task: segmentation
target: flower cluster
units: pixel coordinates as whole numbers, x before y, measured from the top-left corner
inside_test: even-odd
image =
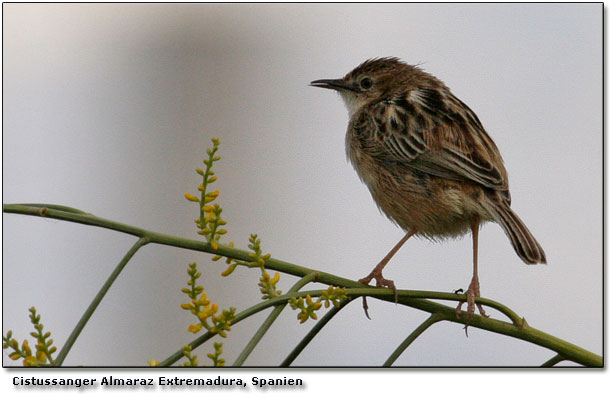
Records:
[[[188,329],[190,332],[197,333],[203,328],[211,332],[219,335],[223,337],[227,336],[226,331],[230,331],[231,320],[235,318],[235,308],[232,307],[228,310],[224,310],[218,314],[219,306],[213,303],[208,298],[202,286],[197,285],[197,279],[201,277],[201,272],[197,270],[197,263],[191,263],[187,272],[191,278],[187,283],[190,287],[181,289],[183,293],[187,294],[190,299],[189,303],[181,304],[182,309],[190,311],[198,319],[198,323],[190,325]]]
[[[323,306],[323,301],[326,308],[330,307],[331,303],[334,307],[339,307],[340,301],[347,298],[347,291],[343,288],[335,287],[331,285],[327,290],[322,291],[321,295],[315,302],[308,293],[305,298],[301,297],[297,298],[292,298],[288,301],[293,310],[300,310],[297,317],[301,324],[305,322],[310,318],[317,320],[317,316],[315,312]]]
[[[12,337],[12,330],[8,331],[6,336],[3,336],[3,349],[11,348],[13,350],[9,355],[10,359],[17,360],[23,357],[23,366],[49,366],[55,364],[52,355],[58,349],[52,345],[54,341],[50,337],[52,333],[43,331],[44,327],[42,323],[40,323],[41,317],[36,311],[34,307],[30,307],[30,320],[34,326],[35,330],[29,334],[38,341],[35,346],[36,350],[34,354],[27,339],[23,341],[20,348],[18,341]]]
[[[261,246],[261,241],[257,234],[250,234],[248,247],[252,252],[248,255],[251,259],[251,261],[243,261],[230,258],[226,258],[226,263],[230,265],[222,274],[222,276],[228,276],[234,271],[237,266],[244,266],[250,268],[260,268],[261,274],[258,285],[260,290],[263,295],[262,299],[270,299],[281,295],[282,291],[277,289],[276,286],[280,279],[280,275],[277,271],[273,277],[266,271],[265,266],[266,262],[270,259],[271,255],[269,254],[263,254]],[[219,260],[224,256],[217,255],[212,258],[215,261]],[[232,241],[229,246],[233,247]]]
[[[214,250],[218,249],[219,241],[221,236],[227,233],[226,229],[220,227],[227,224],[221,217],[222,209],[218,203],[212,204],[220,194],[219,190],[208,191],[208,186],[217,180],[217,177],[212,169],[214,163],[222,158],[216,155],[220,142],[217,138],[212,138],[213,147],[207,149],[208,158],[203,160],[206,167],[205,170],[197,167],[196,171],[204,179],[197,189],[201,192],[200,197],[185,192],[185,198],[190,201],[199,203],[200,211],[199,217],[194,221],[199,229],[198,234],[203,235],[210,244]]]
[[[315,311],[319,310],[322,306],[322,303],[319,301],[314,301],[308,293],[304,300],[303,297],[295,298],[291,298],[289,301],[290,306],[295,310],[299,309],[301,310],[297,317],[301,324],[305,322],[310,318],[316,320],[317,318]]]
[[[197,357],[197,355],[191,353],[193,348],[189,345],[185,345],[182,349],[184,357],[188,360],[182,364],[183,366],[188,367],[196,367],[199,365]]]
[[[208,352],[207,357],[213,361],[213,366],[216,367],[221,367],[225,365],[225,360],[221,357],[223,349],[222,350],[223,345],[222,343],[216,342],[214,344],[215,353],[209,353]]]

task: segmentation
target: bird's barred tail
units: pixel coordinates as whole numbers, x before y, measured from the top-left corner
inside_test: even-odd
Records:
[[[535,264],[539,263],[546,264],[546,256],[541,246],[530,232],[526,226],[508,204],[490,202],[485,206],[496,222],[499,223],[509,238],[516,253],[526,264]]]

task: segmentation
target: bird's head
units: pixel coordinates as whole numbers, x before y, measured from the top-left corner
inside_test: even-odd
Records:
[[[358,66],[342,78],[336,79],[323,79],[312,81],[310,85],[316,87],[331,89],[338,91],[345,103],[347,107],[350,117],[365,105],[381,100],[386,96],[390,97],[394,91],[399,90],[411,80],[410,76],[422,71],[403,62],[396,58],[390,57],[388,58],[379,58],[367,60]]]

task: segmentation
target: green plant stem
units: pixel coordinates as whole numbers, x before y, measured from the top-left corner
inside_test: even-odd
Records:
[[[566,359],[562,356],[558,354],[556,355],[541,365],[541,367],[550,367],[554,366],[560,362],[565,360]]]
[[[242,366],[245,361],[260,341],[264,335],[286,306],[286,302],[282,304],[277,305],[254,335],[240,354],[232,366]],[[290,288],[289,293],[294,293],[310,282],[315,280],[317,274],[312,272],[299,280]]]
[[[251,261],[250,252],[222,245],[216,250],[208,243],[157,233],[84,213],[69,207],[60,207],[42,204],[3,204],[4,212],[51,218],[100,227],[134,235],[140,238],[146,238],[149,242],[221,255],[244,261]],[[495,308],[510,317],[512,324],[497,320],[474,315],[470,322],[470,326],[514,337],[551,349],[566,359],[588,366],[604,366],[602,357],[579,347],[528,326],[525,321],[504,305],[484,298],[477,298],[476,302]],[[423,298],[465,301],[465,295],[458,295],[451,293],[402,290],[398,292],[400,304],[405,305],[431,313],[441,313],[444,319],[465,324],[465,313],[459,317],[455,316],[455,309]],[[317,272],[316,281],[324,284],[347,288],[353,297],[366,295],[394,302],[393,290],[373,288],[354,281],[324,272]],[[315,271],[298,265],[271,258],[264,264],[269,269],[296,276],[303,277]],[[247,311],[254,311],[261,307],[265,308],[277,304],[284,303],[295,294],[287,294],[257,305],[247,309]],[[314,295],[315,291],[308,294]]]
[[[148,239],[144,238],[140,238],[130,249],[107,279],[104,284],[98,292],[73,330],[61,350],[54,365],[61,366],[67,355],[75,342],[87,323],[107,292],[131,258],[140,248],[148,243]]]
[[[332,318],[352,300],[348,298],[340,302],[340,306],[331,308],[315,325],[299,343],[289,354],[280,365],[280,367],[289,367],[302,351],[313,339]]]
[[[384,367],[388,367],[392,365],[396,360],[412,342],[416,339],[427,329],[435,323],[443,320],[442,316],[434,313],[414,330],[394,351],[385,362],[383,365]]]

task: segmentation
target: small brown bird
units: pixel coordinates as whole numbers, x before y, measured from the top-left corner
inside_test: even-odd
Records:
[[[365,61],[341,79],[322,79],[311,82],[312,86],[336,90],[345,102],[350,118],[346,136],[347,155],[361,179],[368,187],[380,210],[391,220],[406,231],[405,235],[362,282],[367,284],[374,278],[378,287],[384,286],[396,290],[394,283],[382,276],[382,270],[391,258],[408,239],[415,235],[431,239],[441,239],[463,235],[470,229],[473,240],[473,277],[466,293],[469,319],[475,312],[475,297],[481,297],[477,269],[478,231],[481,224],[486,221],[496,222],[503,228],[518,256],[527,264],[547,263],[544,251],[525,225],[510,207],[511,200],[506,169],[499,151],[474,112],[453,94],[445,84],[433,76],[396,58],[378,58]],[[486,316],[481,305],[477,304],[481,315]],[[455,310],[458,315],[461,311],[461,302]]]

